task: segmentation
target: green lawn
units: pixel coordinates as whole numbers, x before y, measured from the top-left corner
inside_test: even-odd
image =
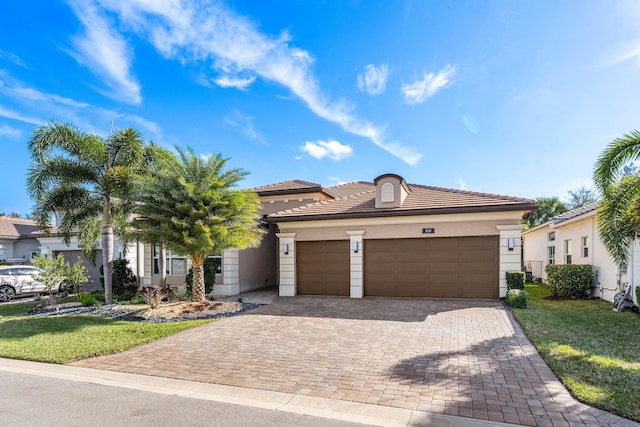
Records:
[[[117,321],[109,317],[92,315],[54,316],[22,316],[33,304],[21,304],[5,304],[0,306],[0,357],[55,363],[65,363],[82,358],[119,352],[212,321],[204,320],[164,323],[133,322]]]
[[[573,300],[551,301],[542,298],[550,294],[545,285],[527,284],[525,289],[529,294],[529,309],[513,309],[514,315],[549,366],[577,398],[588,404],[640,422],[640,316],[628,310],[622,313],[613,312],[611,303],[599,300]]]

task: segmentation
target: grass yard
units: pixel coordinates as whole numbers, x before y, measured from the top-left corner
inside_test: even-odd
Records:
[[[162,323],[133,322],[117,321],[109,317],[93,315],[51,316],[22,316],[34,304],[17,303],[0,305],[0,357],[55,363],[65,363],[79,359],[123,351],[208,322],[213,320],[197,320],[180,322]]]
[[[527,284],[525,289],[529,294],[529,309],[513,309],[514,315],[549,366],[578,399],[588,404],[640,422],[640,316],[628,310],[622,313],[613,312],[611,303],[600,300],[544,300],[549,293],[545,285]]]

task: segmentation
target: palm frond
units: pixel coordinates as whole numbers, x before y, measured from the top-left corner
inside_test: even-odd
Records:
[[[617,138],[609,144],[599,157],[595,165],[594,173],[593,177],[595,185],[601,194],[605,195],[610,191],[612,187],[621,177],[622,168],[629,162],[640,157],[640,131],[634,130],[618,138]]]

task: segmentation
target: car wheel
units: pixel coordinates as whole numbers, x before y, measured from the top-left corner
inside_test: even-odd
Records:
[[[13,288],[10,286],[6,285],[2,285],[1,287],[0,285],[0,300],[1,302],[5,302],[10,300],[15,296],[15,292]]]

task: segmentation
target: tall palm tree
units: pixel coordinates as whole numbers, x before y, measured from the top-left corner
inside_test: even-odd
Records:
[[[245,177],[247,172],[240,169],[225,169],[227,161],[218,155],[197,156],[190,147],[186,151],[176,147],[179,156],[165,156],[160,159],[161,166],[153,173],[144,176],[136,210],[139,215],[134,222],[143,239],[150,243],[156,243],[161,240],[168,249],[187,256],[192,261],[193,275],[192,300],[200,301],[205,299],[204,264],[206,258],[219,251],[231,248],[241,249],[258,245],[264,232],[259,225],[260,214],[259,201],[255,193],[237,189],[237,183]]]
[[[639,173],[624,174],[631,169],[625,167],[632,161],[640,159],[640,132],[635,130],[612,141],[599,156],[594,169],[594,182],[602,197],[598,210],[598,227],[603,243],[612,257],[622,270],[627,268],[629,260],[631,245],[635,236],[640,230],[640,177]]]
[[[35,203],[33,217],[45,231],[52,214],[62,215],[59,231],[65,242],[69,245],[72,233],[77,232],[79,241],[83,243],[83,251],[95,263],[96,249],[101,240],[104,276],[105,298],[106,303],[112,302],[112,267],[114,248],[114,230],[119,235],[123,235],[127,224],[127,215],[133,207],[132,198],[134,194],[135,178],[143,164],[144,144],[138,131],[130,128],[115,131],[106,138],[87,133],[72,125],[53,121],[36,128],[28,144],[32,159],[27,179],[28,192]]]

